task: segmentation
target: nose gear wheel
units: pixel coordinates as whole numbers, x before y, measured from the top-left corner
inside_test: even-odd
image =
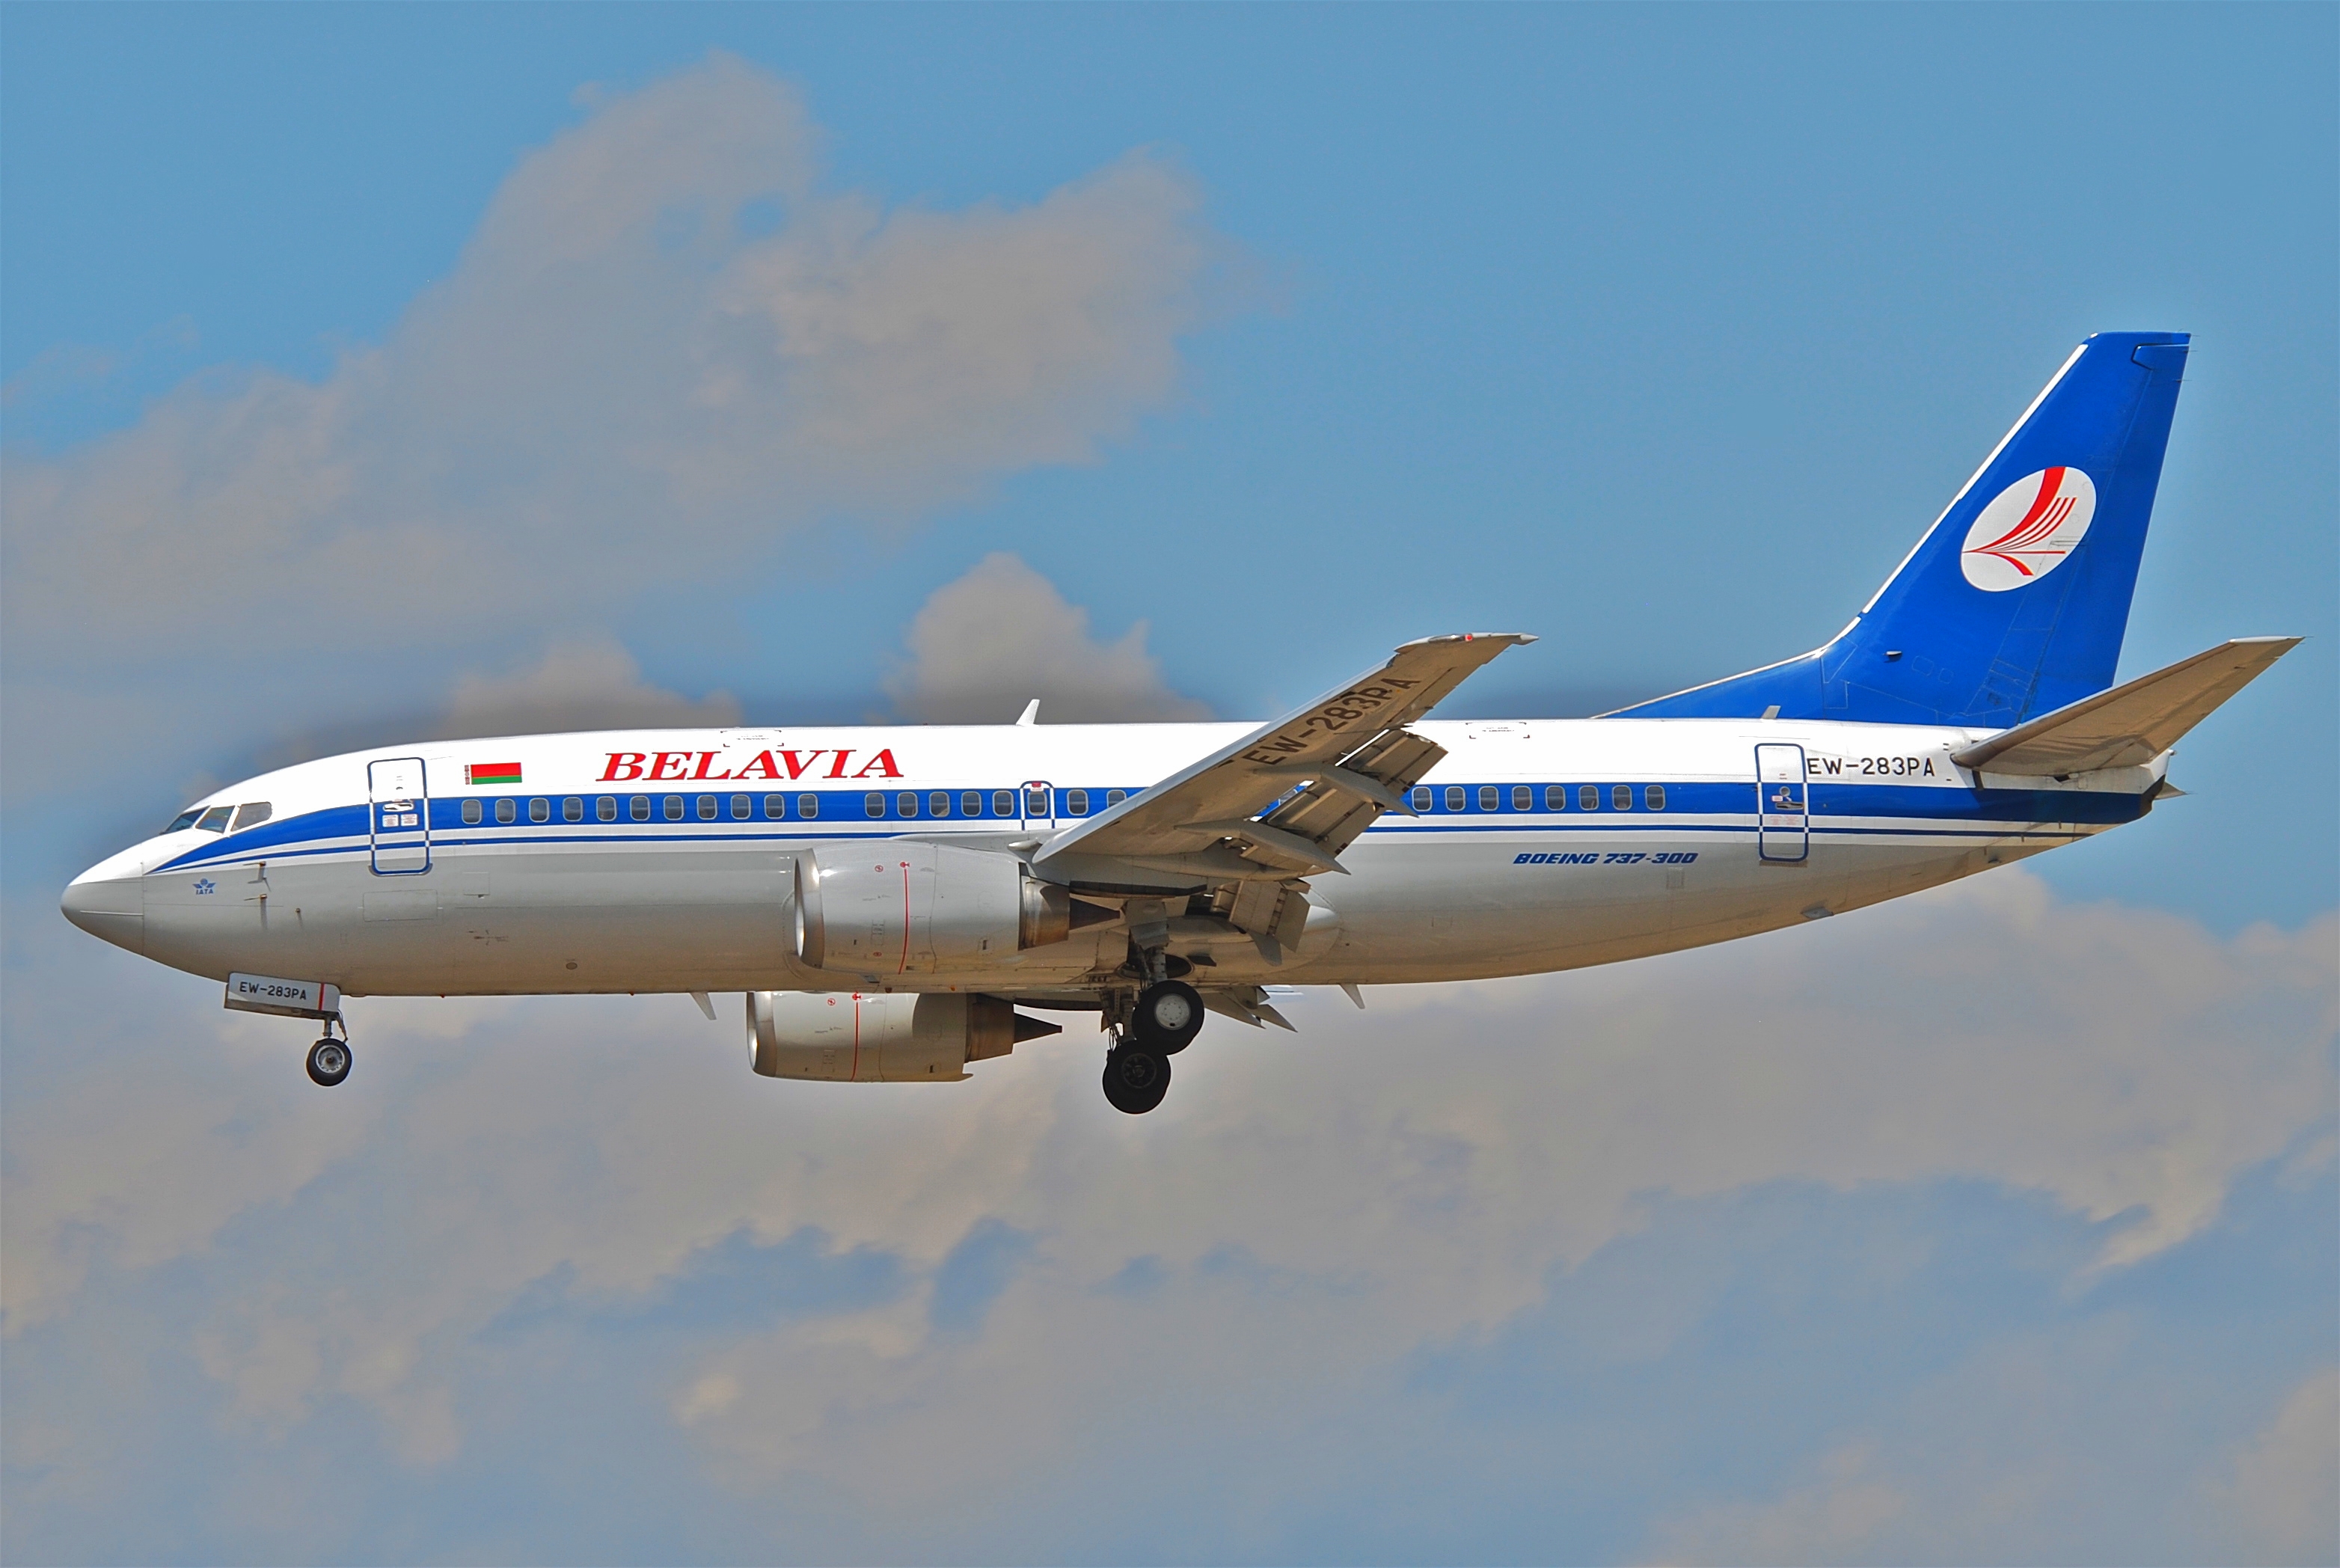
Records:
[[[346,1041],[329,1036],[316,1040],[308,1053],[306,1067],[309,1077],[320,1087],[335,1087],[348,1077],[352,1063],[352,1052]]]

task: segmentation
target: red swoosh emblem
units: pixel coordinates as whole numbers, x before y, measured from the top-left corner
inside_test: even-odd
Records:
[[[2076,507],[2077,497],[2058,496],[2067,469],[2059,466],[2043,471],[2041,485],[2029,508],[2017,524],[1999,538],[1969,550],[1968,553],[1987,553],[2005,561],[2027,578],[2036,574],[2016,556],[2018,552],[2029,551],[2029,547],[2051,536]],[[2061,555],[2062,551],[2036,552]]]

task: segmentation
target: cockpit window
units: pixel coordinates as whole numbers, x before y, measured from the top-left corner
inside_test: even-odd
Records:
[[[272,804],[268,802],[246,802],[238,807],[233,830],[239,831],[270,820],[273,812]]]
[[[202,815],[203,809],[199,806],[185,810],[172,821],[165,832],[176,832],[193,827]]]
[[[224,832],[228,826],[233,809],[223,805],[211,808],[203,812],[194,825],[198,829],[216,833]]]

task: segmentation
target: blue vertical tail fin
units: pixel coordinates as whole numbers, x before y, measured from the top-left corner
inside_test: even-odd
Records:
[[[1835,640],[1810,654],[1618,711],[1616,717],[1763,717],[2009,727],[2112,686],[2190,337],[2183,332],[2094,334],[2075,352],[1869,603]]]

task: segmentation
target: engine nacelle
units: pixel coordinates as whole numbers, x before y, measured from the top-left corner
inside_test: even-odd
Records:
[[[796,863],[796,954],[809,968],[875,976],[962,972],[1009,958],[1021,950],[1064,941],[1074,928],[1076,902],[1066,888],[1033,878],[1021,861],[1007,853],[911,840],[887,840],[864,843],[826,842],[798,853]]]
[[[868,1082],[940,1082],[965,1079],[967,1063],[1008,1054],[1019,1041],[1059,1032],[1059,1027],[1018,1015],[1010,1003],[995,997],[962,994],[887,994],[753,992],[747,995],[747,1035],[752,1069],[765,1077]]]

